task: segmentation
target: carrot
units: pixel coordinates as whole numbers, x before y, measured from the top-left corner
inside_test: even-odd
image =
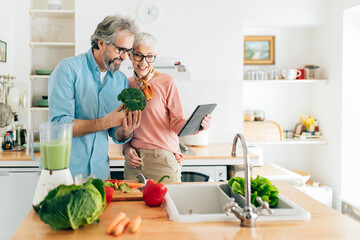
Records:
[[[124,183],[129,184],[127,185],[131,188],[139,188],[143,187],[143,183],[139,183],[125,182],[124,180]]]
[[[131,220],[127,217],[126,217],[119,222],[121,223],[118,223],[114,229],[113,235],[118,236],[122,234],[125,228],[129,222]]]
[[[110,224],[107,229],[107,233],[109,234],[113,234],[112,233],[114,230],[117,224],[126,217],[125,213],[124,212],[120,212],[113,220]]]
[[[138,216],[130,222],[128,226],[129,230],[131,233],[135,233],[139,230],[141,223],[142,220],[140,216]]]

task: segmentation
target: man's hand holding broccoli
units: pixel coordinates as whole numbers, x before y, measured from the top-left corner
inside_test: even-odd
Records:
[[[141,112],[145,107],[146,103],[146,99],[142,91],[138,89],[134,88],[127,88],[122,91],[118,96],[118,100],[122,102],[121,106],[108,115],[110,115],[115,118],[109,121],[114,121],[114,124],[121,127],[116,130],[114,135],[117,140],[124,140],[130,138],[132,133],[135,129],[139,127],[141,119]]]

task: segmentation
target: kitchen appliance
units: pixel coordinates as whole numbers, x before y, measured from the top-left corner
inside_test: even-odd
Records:
[[[44,122],[39,124],[40,131],[29,131],[29,137],[28,142],[27,155],[30,155],[33,160],[40,161],[40,159],[34,156],[34,133],[40,133],[40,148],[42,165],[43,169],[41,172],[40,177],[35,192],[33,200],[33,206],[37,205],[45,198],[49,191],[62,184],[70,185],[74,183],[69,167],[71,151],[72,135],[72,131],[73,123],[51,122]]]
[[[227,171],[226,166],[204,165],[199,165],[195,166],[189,165],[182,165],[181,182],[218,182],[227,180]],[[110,166],[110,175],[112,179],[124,180],[124,170],[123,166]]]
[[[158,58],[154,61],[153,65],[155,70],[162,73],[166,73],[170,75],[176,79],[177,80],[184,81],[188,81],[192,78],[186,65],[182,65],[179,61],[174,58]],[[120,69],[128,78],[133,76],[133,72],[134,72],[132,64],[124,61],[121,65]]]
[[[189,146],[207,146],[209,143],[209,135],[207,129],[206,131],[202,131],[197,134],[193,135],[189,135],[182,137],[182,141],[185,142],[183,143]]]
[[[227,173],[226,166],[182,166],[181,181],[184,182],[217,182],[226,181],[227,179]]]

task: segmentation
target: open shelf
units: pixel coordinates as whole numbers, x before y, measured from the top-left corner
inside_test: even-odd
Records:
[[[75,43],[73,42],[30,42],[30,47],[75,47]]]
[[[323,83],[328,84],[328,80],[326,79],[308,79],[290,80],[285,79],[275,80],[254,80],[244,79],[243,81],[246,83],[276,83],[283,84],[298,83],[302,84],[303,83]]]
[[[50,75],[30,75],[30,80],[37,79],[48,79]]]
[[[307,140],[295,138],[291,138],[289,139],[284,139],[283,141],[273,142],[247,142],[247,145],[250,146],[254,146],[273,145],[309,145],[318,144],[322,144],[326,145],[327,143],[327,141],[323,139],[305,139]]]
[[[30,112],[35,111],[47,111],[50,109],[47,107],[30,107]]]
[[[30,9],[29,12],[32,17],[38,17],[57,18],[74,18],[75,14],[75,11],[73,10],[58,10],[40,9]]]

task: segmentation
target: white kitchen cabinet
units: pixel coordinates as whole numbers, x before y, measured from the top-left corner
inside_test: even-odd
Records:
[[[29,77],[28,92],[28,129],[38,129],[38,124],[41,122],[48,121],[48,107],[44,106],[38,106],[37,100],[42,98],[42,96],[48,96],[48,79],[50,75],[40,75],[36,74],[36,70],[53,70],[62,59],[76,55],[75,54],[75,19],[74,0],[63,1],[61,9],[57,10],[48,9],[47,0],[33,0],[31,9],[29,9],[31,34],[29,46],[31,54],[31,72]],[[62,29],[61,30],[58,39],[52,36],[53,32],[45,30],[39,30],[39,26],[56,26]],[[41,35],[45,32],[43,31],[48,31],[48,36]]]
[[[0,167],[0,190],[1,188],[0,201],[0,239],[10,239],[31,209],[33,196],[40,173],[40,169],[36,167],[32,168],[26,168],[14,167],[8,168]]]

